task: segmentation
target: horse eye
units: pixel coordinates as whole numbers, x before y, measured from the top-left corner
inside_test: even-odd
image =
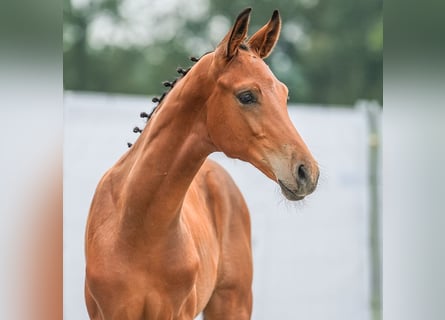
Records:
[[[244,91],[246,92],[241,92],[241,93],[237,95],[238,100],[243,104],[252,104],[256,102],[257,101],[255,96],[254,95],[251,91]]]

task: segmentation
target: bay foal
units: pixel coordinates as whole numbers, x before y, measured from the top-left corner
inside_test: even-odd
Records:
[[[98,185],[91,205],[86,232],[86,276],[85,291],[87,308],[91,319],[111,320],[134,319],[192,319],[203,310],[205,319],[250,319],[252,308],[252,261],[249,212],[240,192],[230,177],[220,166],[206,158],[211,152],[222,151],[228,156],[249,162],[279,184],[284,195],[291,200],[300,200],[315,189],[319,172],[315,161],[288,117],[287,106],[288,89],[273,74],[263,60],[271,52],[277,41],[281,26],[280,14],[275,10],[270,21],[246,41],[250,9],[246,9],[238,17],[232,28],[214,51],[203,56],[163,99],[134,145],[103,177]]]

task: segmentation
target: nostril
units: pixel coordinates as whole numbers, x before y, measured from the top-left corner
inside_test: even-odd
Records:
[[[297,172],[299,180],[303,182],[305,182],[306,181],[308,176],[307,173],[306,167],[304,165],[300,165],[298,168],[298,172]]]

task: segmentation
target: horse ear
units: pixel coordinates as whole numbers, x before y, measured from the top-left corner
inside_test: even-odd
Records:
[[[251,8],[247,8],[239,14],[232,28],[226,35],[219,45],[218,48],[223,51],[223,53],[227,59],[231,59],[236,53],[240,45],[246,37],[248,29],[248,26],[250,18]]]
[[[261,58],[265,58],[269,56],[273,49],[279,37],[280,32],[281,28],[281,19],[278,10],[275,10],[271,18],[268,23],[259,30],[249,39],[248,44],[250,48],[254,51],[258,53]]]

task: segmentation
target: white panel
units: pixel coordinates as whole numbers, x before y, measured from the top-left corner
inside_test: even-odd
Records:
[[[365,113],[360,110],[298,106],[289,108],[291,117],[301,135],[320,164],[321,174],[319,186],[315,193],[301,203],[291,203],[285,200],[274,183],[248,163],[230,159],[219,153],[211,155],[228,170],[244,194],[251,212],[254,255],[254,312],[253,319],[366,320],[370,319],[369,300],[369,276],[367,154],[367,129]],[[126,141],[134,141],[137,135],[132,133],[132,127],[144,124],[138,117],[139,111],[149,111],[152,105],[149,99],[140,97],[92,95],[67,93],[65,97],[64,190],[64,287],[65,319],[87,319],[83,296],[84,265],[83,245],[84,228],[90,202],[97,183],[101,176],[127,148]]]

